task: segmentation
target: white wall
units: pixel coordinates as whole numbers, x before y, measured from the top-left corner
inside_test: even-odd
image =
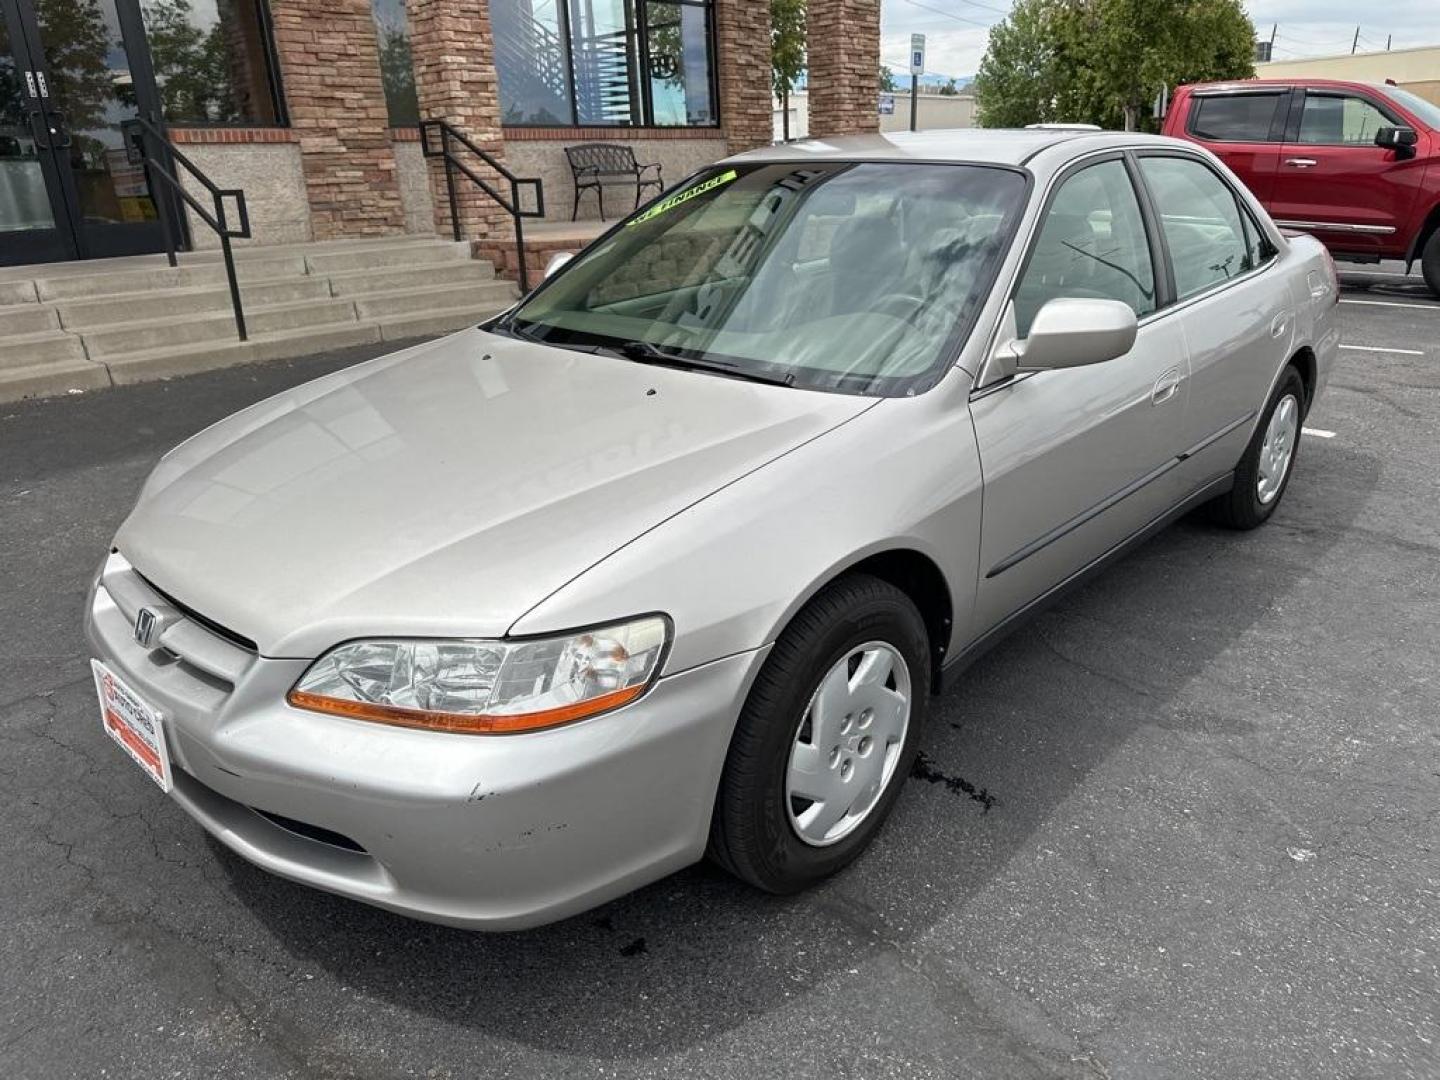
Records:
[[[967,128],[975,126],[975,104],[973,95],[963,94],[949,96],[921,92],[917,102],[917,130]],[[791,95],[789,101],[790,123],[790,138],[794,140],[808,137],[809,131],[808,95],[804,90]],[[887,132],[909,130],[910,97],[907,91],[892,94],[895,107],[893,114],[879,114],[880,130]],[[772,102],[774,138],[778,143],[783,137],[783,114],[778,99]]]

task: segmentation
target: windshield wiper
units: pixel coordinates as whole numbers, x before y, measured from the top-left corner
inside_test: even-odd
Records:
[[[685,370],[703,371],[759,383],[790,387],[794,382],[794,373],[780,375],[770,374],[715,360],[693,358],[663,349],[651,343],[642,341],[630,341],[614,347],[613,351],[628,359],[636,362]]]

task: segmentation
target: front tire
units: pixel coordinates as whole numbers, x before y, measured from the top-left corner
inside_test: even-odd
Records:
[[[1305,411],[1305,388],[1299,372],[1291,365],[1282,376],[1236,469],[1234,485],[1230,491],[1206,504],[1212,520],[1225,527],[1240,530],[1252,529],[1267,521],[1283,497],[1295,464]]]
[[[1436,229],[1429,237],[1421,252],[1421,265],[1422,275],[1430,290],[1440,297],[1440,229]]]
[[[930,681],[930,649],[925,623],[915,605],[901,590],[878,578],[856,574],[833,582],[811,600],[778,638],[746,701],[728,754],[712,820],[709,853],[713,860],[745,881],[772,893],[793,893],[845,867],[865,849],[893,807],[913,764],[927,712]]]

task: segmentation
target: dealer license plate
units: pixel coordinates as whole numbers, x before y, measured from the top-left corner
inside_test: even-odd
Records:
[[[160,713],[147,703],[102,662],[92,659],[91,664],[101,709],[103,726],[108,733],[164,792],[170,792],[172,785],[171,767]]]

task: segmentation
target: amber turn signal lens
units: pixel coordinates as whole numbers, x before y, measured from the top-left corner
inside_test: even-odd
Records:
[[[393,726],[468,734],[504,734],[528,732],[559,726],[615,709],[638,698],[647,689],[644,684],[613,691],[571,704],[530,713],[510,715],[470,715],[420,710],[327,697],[296,689],[290,691],[286,699],[292,706],[310,711],[381,723]]]

